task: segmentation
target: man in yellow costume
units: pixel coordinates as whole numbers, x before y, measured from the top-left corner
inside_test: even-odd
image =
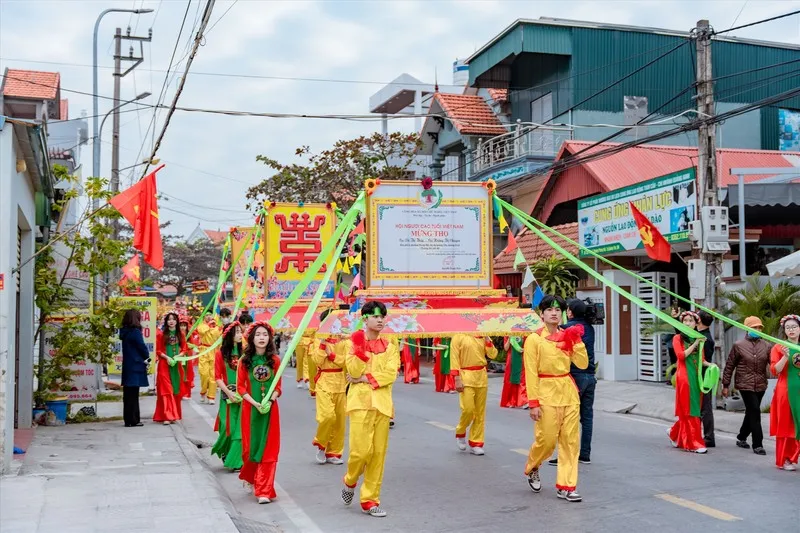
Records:
[[[580,401],[577,388],[570,374],[570,363],[582,370],[588,367],[588,353],[581,339],[584,327],[577,325],[564,329],[558,328],[567,305],[562,298],[548,295],[544,297],[539,306],[545,326],[527,338],[524,345],[524,366],[526,374],[526,383],[531,419],[535,421],[535,441],[531,447],[525,468],[529,486],[537,494],[541,489],[539,466],[551,456],[557,444],[559,449],[556,486],[558,498],[571,502],[580,502],[582,498],[577,491],[578,471],[578,458],[580,450]]]
[[[364,478],[360,493],[361,511],[373,517],[385,517],[386,513],[380,506],[380,494],[389,434],[389,423],[393,412],[392,387],[398,375],[400,363],[399,351],[381,335],[387,311],[381,302],[369,301],[361,309],[366,328],[355,332],[346,343],[346,368],[350,385],[347,395],[347,413],[350,419],[349,454],[340,498],[346,506],[353,502],[355,488],[363,472]]]
[[[312,444],[317,448],[316,461],[320,464],[330,463],[336,465],[343,464],[342,456],[346,429],[346,395],[347,383],[344,372],[344,368],[346,361],[345,342],[339,342],[334,338],[329,338],[322,341],[316,340],[310,355],[314,360],[317,370],[314,380],[316,387],[316,419],[318,427]],[[319,315],[321,323],[330,312],[330,308]]]
[[[221,329],[215,324],[213,315],[209,314],[205,316],[204,323],[200,324],[197,329],[200,336],[201,345],[198,366],[200,377],[200,392],[201,398],[200,403],[214,403],[216,397],[215,360],[216,350],[210,349],[217,341],[221,335]],[[230,309],[224,308],[220,310],[219,316],[224,326],[231,322],[231,313]]]
[[[472,454],[480,456],[484,455],[485,413],[488,387],[487,358],[493,359],[497,358],[498,351],[489,337],[478,337],[462,334],[458,334],[452,337],[450,352],[451,375],[454,375],[456,389],[459,393],[459,399],[461,414],[456,430],[456,439],[458,448],[462,451],[466,450],[468,443]],[[469,426],[469,442],[466,438]]]
[[[304,333],[298,346],[301,351],[304,352],[304,381],[312,399],[316,397],[316,382],[313,380],[317,373],[317,364],[314,357],[312,357],[315,344],[314,342],[313,331]]]

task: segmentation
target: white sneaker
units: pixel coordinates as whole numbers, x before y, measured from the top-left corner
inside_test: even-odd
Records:
[[[163,425],[168,425],[166,426],[170,425],[170,422],[169,421],[165,421],[164,420]]]
[[[202,404],[206,404],[208,403],[205,396],[201,396],[200,402],[198,403]]]
[[[348,506],[352,504],[355,488],[348,487],[344,483],[341,492],[341,499],[344,505]]]
[[[471,447],[470,449],[470,453],[477,456],[481,456],[485,455],[484,449],[482,447],[478,446],[476,447]]]
[[[796,471],[796,466],[788,461],[787,460],[781,468],[782,470],[789,471]]]
[[[465,438],[456,438],[456,441],[458,449],[462,451],[465,451],[467,447],[467,443]]]
[[[375,517],[386,517],[387,513],[379,506],[374,506],[369,509],[362,509],[362,512],[370,516]]]
[[[296,388],[301,389],[303,389],[303,383],[304,382],[300,381],[298,382],[297,383]]]
[[[316,462],[319,464],[324,464],[328,461],[325,454],[325,450],[321,449],[318,448],[315,457]]]
[[[531,471],[528,475],[528,482],[529,486],[534,493],[539,493],[541,489],[541,482],[539,474],[538,468]]]
[[[342,465],[344,462],[342,458],[338,457],[328,457],[327,459],[327,463],[335,465]]]
[[[267,504],[271,503],[271,502],[270,498],[264,497],[259,497],[258,499],[258,503],[261,504]]]
[[[308,382],[304,382],[303,384],[303,388],[307,390],[309,389],[309,385]]]
[[[571,491],[560,489],[557,492],[557,498],[564,499],[569,502],[581,502],[582,498],[578,492],[574,490]]]
[[[694,451],[695,453],[700,454],[705,454],[708,452],[707,448],[703,447],[695,450]]]
[[[671,438],[671,434],[670,429],[667,429],[667,432],[668,438],[672,446],[672,447],[677,448],[678,446],[677,442],[673,441]]]

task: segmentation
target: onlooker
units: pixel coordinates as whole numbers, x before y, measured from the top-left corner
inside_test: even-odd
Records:
[[[571,299],[566,302],[567,308],[566,312],[568,321],[565,327],[582,325],[584,332],[581,338],[588,354],[588,366],[582,370],[571,363],[570,372],[578,389],[580,402],[581,441],[580,445],[579,462],[583,464],[590,464],[591,444],[593,429],[593,406],[596,386],[594,345],[595,335],[593,327],[586,319],[586,303],[579,299]],[[549,460],[549,464],[556,465],[558,461],[557,457]]]
[[[768,385],[768,370],[770,362],[770,351],[773,345],[754,333],[748,332],[745,338],[736,342],[731,349],[725,365],[722,380],[723,389],[722,396],[728,397],[732,377],[735,371],[735,387],[740,393],[745,406],[745,416],[737,438],[737,446],[746,449],[750,447],[747,441],[748,436],[752,435],[753,453],[760,455],[766,455],[763,445],[763,436],[760,405]],[[744,325],[761,332],[763,328],[761,320],[757,317],[751,316],[744,319]]]
[[[707,448],[715,447],[714,419],[713,408],[713,400],[712,393],[710,392],[702,395],[701,413],[704,439]],[[697,331],[702,334],[706,338],[703,351],[703,357],[707,363],[713,363],[715,348],[715,344],[711,332],[710,327],[714,319],[708,312],[702,310],[697,313],[701,321],[697,325]],[[702,371],[704,376],[707,367],[704,364]]]
[[[150,353],[143,339],[140,310],[130,309],[125,312],[119,333],[122,349],[122,367],[121,384],[123,388],[123,416],[125,427],[139,427],[143,425],[140,420],[139,395],[139,387],[148,387],[148,367],[150,360]]]

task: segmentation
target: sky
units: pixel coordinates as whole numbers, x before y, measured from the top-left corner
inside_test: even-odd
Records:
[[[199,108],[301,114],[367,114],[369,97],[403,72],[427,82],[451,83],[453,60],[468,57],[519,18],[551,17],[688,31],[703,17],[719,30],[799,9],[800,1],[735,0],[731,1],[443,1],[326,1],[217,0],[210,28],[192,66],[178,105]],[[141,101],[154,106],[166,80],[164,100],[169,105],[176,91],[205,0],[148,0],[92,1],[0,0],[0,72],[6,67],[61,72],[62,98],[68,98],[70,118],[92,114],[92,31],[97,16],[107,8],[153,8],[151,14],[110,13],[103,18],[98,39],[100,115],[111,109],[114,27],[142,36],[152,27],[152,42],[144,45],[145,62],[122,80],[121,97],[124,102],[147,90],[153,95]],[[161,218],[172,222],[168,233],[187,236],[197,227],[216,230],[252,221],[245,208],[247,188],[270,176],[267,169],[255,159],[260,153],[287,163],[296,162],[295,149],[308,144],[314,152],[324,150],[337,141],[380,131],[380,123],[294,118],[264,118],[175,112],[156,157],[167,165],[158,175]],[[160,132],[167,112],[160,111],[152,128],[154,110],[146,108],[121,114],[120,165],[121,169],[143,161],[152,153],[153,131]],[[800,44],[800,17],[796,16],[734,32],[734,36]],[[110,176],[111,119],[103,133],[101,175]],[[123,189],[141,176],[143,166],[121,172]],[[91,174],[92,148],[84,145],[80,154],[85,176]],[[398,119],[389,126],[397,131],[413,131],[413,119]],[[177,42],[175,64],[168,80],[165,75]],[[178,32],[189,7],[183,32]]]

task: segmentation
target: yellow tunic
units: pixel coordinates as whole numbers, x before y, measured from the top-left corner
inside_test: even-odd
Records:
[[[216,327],[212,327],[205,323],[201,323],[197,328],[197,331],[200,336],[201,344],[205,346],[211,346],[218,340],[221,335],[221,331]]]
[[[329,356],[327,352],[321,349],[322,340],[314,340],[313,349],[310,354],[316,365],[319,376],[318,380],[316,384],[317,390],[322,390],[333,393],[345,393],[347,385],[345,374],[343,370],[346,362],[346,343],[341,341],[333,345],[333,361]],[[342,370],[338,372],[329,372],[337,369]]]
[[[347,385],[344,370],[346,361],[345,342],[339,342],[329,347],[333,350],[330,356],[321,346],[323,341],[315,340],[313,347],[308,356],[316,362],[318,379],[316,385],[316,420],[318,424],[317,431],[311,444],[324,451],[327,458],[340,458],[343,452],[346,430],[346,400],[345,393]]]
[[[452,337],[450,349],[450,365],[452,375],[460,375],[464,386],[467,387],[484,388],[488,387],[488,379],[486,368],[488,363],[487,358],[494,359],[498,356],[498,351],[493,344],[486,343],[484,339],[462,334],[458,334]]]
[[[376,410],[389,418],[393,415],[392,387],[398,375],[400,363],[399,351],[393,344],[387,341],[386,352],[376,354],[367,350],[367,361],[363,361],[354,354],[352,341],[348,340],[345,342],[346,364],[347,373],[356,379],[366,374],[371,383],[356,383],[351,385],[348,393],[347,404],[347,413],[360,410]]]
[[[570,375],[570,362],[582,370],[588,367],[588,355],[585,345],[581,342],[574,345],[571,355],[558,348],[555,342],[547,339],[549,334],[545,328],[539,332],[529,335],[524,344],[524,366],[526,374],[526,388],[530,407],[537,407],[541,405],[554,406],[563,406],[580,405],[580,401],[575,384]]]

